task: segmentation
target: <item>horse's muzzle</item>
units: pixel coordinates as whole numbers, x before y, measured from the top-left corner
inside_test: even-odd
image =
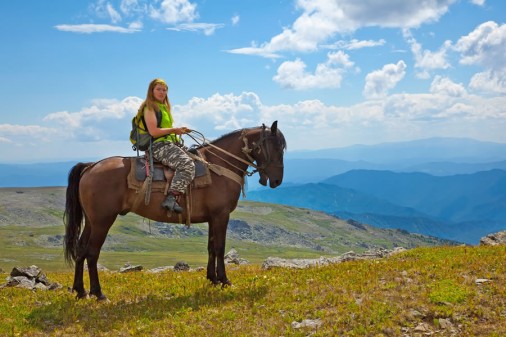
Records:
[[[275,188],[282,184],[282,179],[269,179],[269,181],[270,185],[269,183],[270,188]]]

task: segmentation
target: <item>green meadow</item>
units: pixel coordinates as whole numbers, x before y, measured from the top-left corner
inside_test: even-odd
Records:
[[[205,271],[176,272],[170,271],[155,274],[144,271],[127,273],[100,272],[103,289],[110,301],[100,303],[93,298],[78,300],[68,290],[72,283],[72,272],[47,272],[49,280],[64,285],[60,289],[49,291],[4,288],[0,290],[0,336],[271,336],[505,336],[506,330],[506,247],[443,247],[417,248],[379,260],[351,261],[324,267],[304,269],[261,269],[259,265],[228,266],[228,274],[234,286],[224,288],[213,286],[205,279]],[[487,281],[476,282],[479,278]]]

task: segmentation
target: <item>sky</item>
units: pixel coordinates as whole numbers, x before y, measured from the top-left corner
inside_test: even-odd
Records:
[[[465,137],[506,144],[506,1],[500,0],[202,0],[50,0],[0,1],[0,162],[7,163],[93,160],[116,155],[135,155],[128,138],[132,117],[145,97],[149,82],[156,77],[167,80],[175,126],[186,126],[203,133],[209,141],[236,129],[271,124],[275,119],[287,139],[288,151],[309,150],[412,140],[435,137]]]

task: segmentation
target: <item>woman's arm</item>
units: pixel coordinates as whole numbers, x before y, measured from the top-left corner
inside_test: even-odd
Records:
[[[146,108],[144,112],[144,116],[147,128],[150,135],[155,138],[161,137],[170,134],[174,134],[179,135],[187,133],[191,130],[186,127],[168,128],[159,128],[157,125],[157,120],[155,112],[152,109]]]

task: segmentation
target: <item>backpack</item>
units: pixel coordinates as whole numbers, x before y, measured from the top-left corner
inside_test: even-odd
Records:
[[[132,149],[135,151],[145,151],[149,149],[150,145],[154,139],[149,133],[147,129],[143,112],[144,109],[140,109],[137,113],[132,119],[132,128],[130,132],[130,140],[132,144]],[[157,125],[159,127],[161,122],[162,116],[160,111],[156,111]]]

